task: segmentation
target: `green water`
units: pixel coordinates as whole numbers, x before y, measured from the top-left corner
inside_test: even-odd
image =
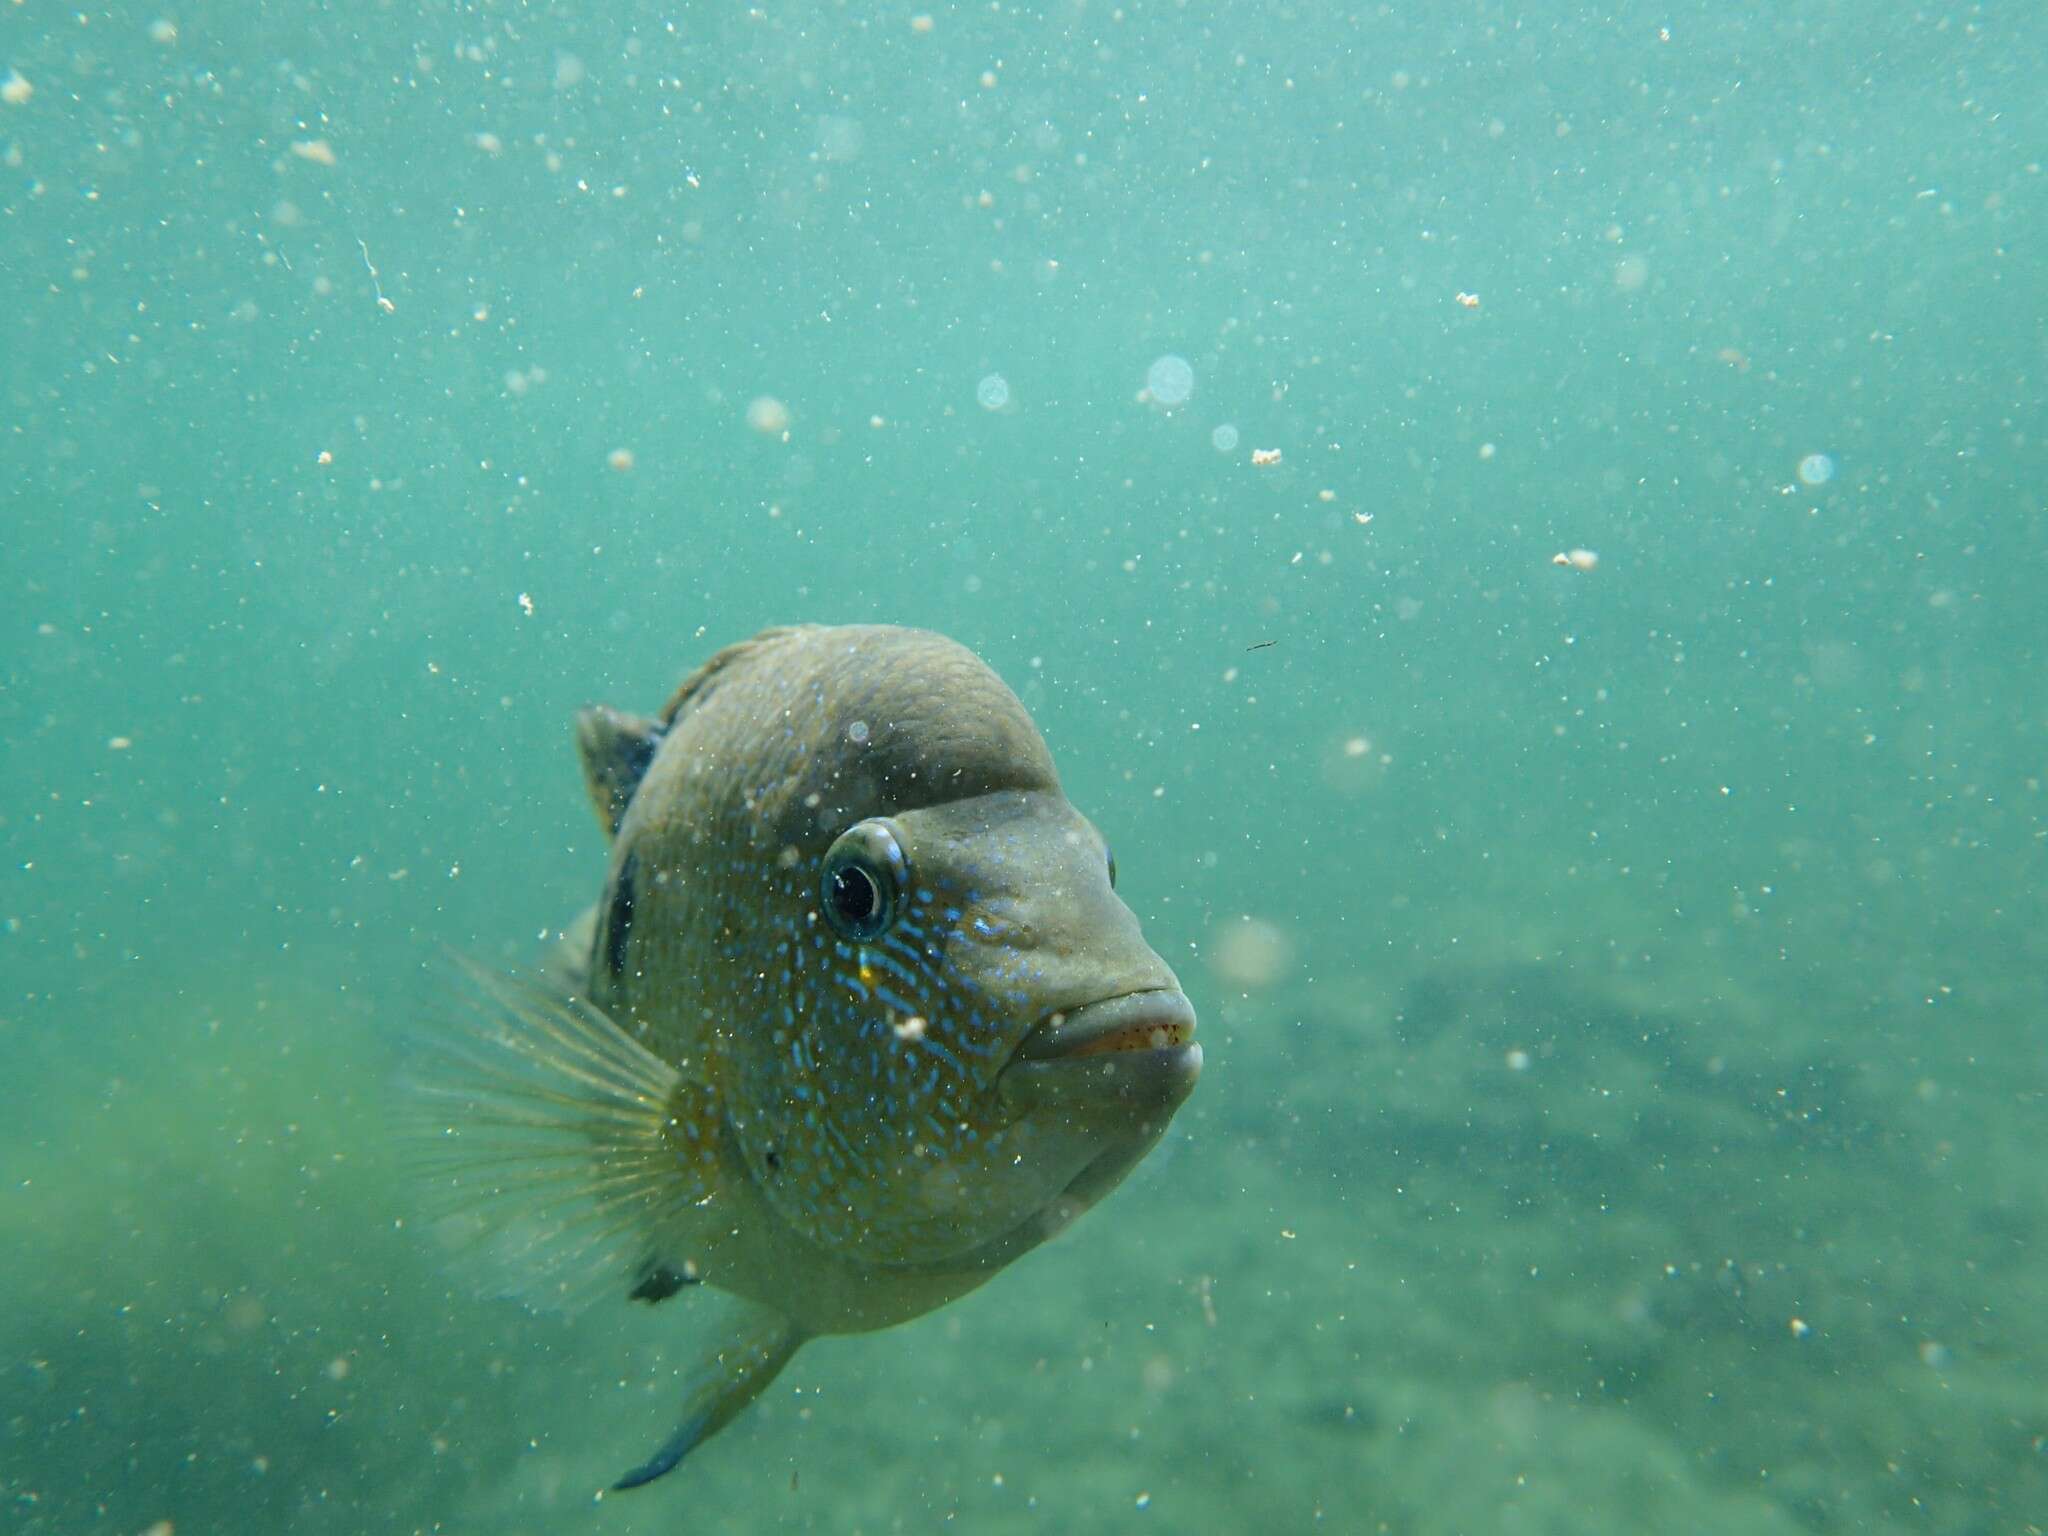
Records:
[[[1028,6],[612,5],[67,6],[12,0],[0,34],[0,1530],[32,1532],[676,1531],[2033,1532],[2048,1524],[2048,1054],[2048,603],[2048,15],[2037,5]],[[891,1334],[814,1344],[757,1408],[662,1485],[592,1501],[666,1434],[709,1307],[605,1305],[570,1319],[476,1296],[414,1227],[386,1112],[403,1036],[432,1011],[446,946],[515,961],[598,892],[602,843],[578,785],[567,720],[591,700],[649,710],[714,646],[795,619],[916,622],[971,644],[1020,691],[1201,1014],[1208,1068],[1171,1141],[1099,1212],[962,1304]],[[1178,408],[1140,394],[1164,355],[1193,368]]]

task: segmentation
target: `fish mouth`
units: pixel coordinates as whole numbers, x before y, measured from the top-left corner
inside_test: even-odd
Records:
[[[1197,1019],[1190,1003],[1178,989],[1164,988],[1133,992],[1049,1014],[1030,1031],[1017,1048],[1016,1059],[1023,1062],[1066,1062],[1129,1053],[1191,1054],[1199,1064],[1201,1047],[1191,1044]]]
[[[1032,1122],[1017,1146],[1032,1151],[1040,1166],[1033,1176],[1058,1181],[1045,1189],[1045,1201],[1011,1236],[1011,1255],[1045,1240],[1115,1187],[1162,1136],[1176,1111],[1193,1090],[1203,1066],[1203,1048],[1196,1041],[1194,1008],[1175,985],[1109,997],[1046,1015],[1027,1033],[1000,1074],[996,1089],[1003,1107],[1017,1123]]]
[[[1076,1113],[1090,1107],[1145,1118],[1161,1108],[1168,1114],[1191,1092],[1203,1065],[1202,1047],[1193,1041],[1196,1014],[1178,987],[1135,991],[1046,1015],[1024,1038],[1001,1076],[1005,1097],[1022,1112],[1041,1104]]]

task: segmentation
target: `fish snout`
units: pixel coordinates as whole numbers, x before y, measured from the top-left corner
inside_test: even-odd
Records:
[[[1155,1111],[1169,1116],[1194,1087],[1202,1066],[1202,1047],[1193,1041],[1196,1014],[1178,988],[1160,988],[1129,993],[1050,1013],[1027,1034],[1002,1076],[1006,1096],[1022,1110],[1050,1101],[1074,1111],[1092,1104],[1105,1110],[1138,1111],[1147,1122]]]

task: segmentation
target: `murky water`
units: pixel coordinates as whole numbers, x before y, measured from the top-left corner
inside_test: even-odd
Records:
[[[18,1531],[755,1530],[2028,1531],[2048,1513],[2048,1299],[2043,1282],[2048,486],[2047,22],[2034,7],[1335,8],[1142,4],[940,9],[486,5],[58,9],[29,0],[0,15],[0,627],[0,1498]],[[594,1497],[665,1432],[714,1298],[556,1316],[479,1293],[417,1227],[387,1114],[406,1034],[432,1016],[446,947],[516,963],[596,895],[603,861],[567,730],[582,703],[650,710],[716,645],[797,618],[921,623],[971,644],[1014,685],[1050,737],[1070,794],[1109,834],[1124,891],[1197,1003],[1209,1064],[1174,1136],[1101,1211],[967,1301],[897,1332],[810,1347],[766,1400],[662,1485]]]

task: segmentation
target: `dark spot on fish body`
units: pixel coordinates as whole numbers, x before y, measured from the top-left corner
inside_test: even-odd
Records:
[[[649,1267],[629,1293],[629,1299],[655,1304],[670,1298],[686,1287],[700,1282],[696,1275],[672,1267],[664,1263],[656,1262]]]
[[[651,765],[662,738],[662,732],[650,730],[645,733],[630,737],[621,753],[622,780],[628,787],[628,800]]]
[[[629,850],[622,863],[610,897],[601,939],[605,972],[615,981],[623,975],[635,909],[635,881],[637,874],[637,853]]]

